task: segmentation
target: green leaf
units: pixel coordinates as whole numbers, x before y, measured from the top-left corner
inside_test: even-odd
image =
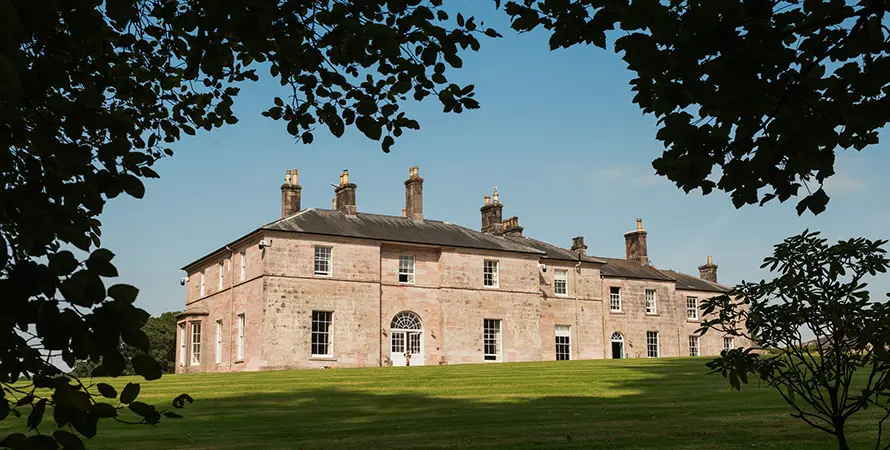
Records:
[[[394,138],[388,135],[383,138],[382,147],[382,148],[385,153],[389,153],[391,147],[394,143]]]
[[[365,134],[369,138],[376,141],[380,139],[382,132],[380,124],[370,116],[363,115],[358,117],[355,122],[357,128]]]
[[[101,402],[93,404],[90,410],[92,414],[99,418],[112,418],[117,416],[117,409],[110,404]]]
[[[114,255],[110,250],[100,248],[94,251],[87,260],[86,264],[88,268],[103,277],[118,277],[118,271],[110,261],[113,259]]]
[[[97,389],[102,396],[106,398],[117,398],[117,391],[111,385],[104,383],[97,383]]]
[[[139,383],[135,383],[129,382],[125,387],[122,392],[120,396],[120,402],[126,404],[133,402],[139,395],[140,387]]]
[[[85,450],[85,447],[82,441],[74,434],[68,431],[59,429],[53,433],[53,438],[61,445],[63,450]]]
[[[136,287],[124,284],[117,284],[108,288],[108,295],[115,300],[132,304],[135,300],[139,291]]]
[[[35,430],[39,425],[42,420],[45,410],[47,401],[46,399],[42,399],[34,405],[30,414],[27,420],[27,425],[30,430]]]
[[[134,370],[137,374],[142,376],[147,380],[154,380],[160,378],[162,374],[162,369],[159,363],[152,357],[146,354],[142,354],[132,357],[132,365]]]
[[[179,409],[183,408],[186,402],[192,404],[194,400],[190,395],[186,394],[181,394],[175,398],[172,403],[173,407]]]
[[[120,177],[120,183],[123,190],[132,197],[139,199],[143,198],[145,193],[145,187],[140,179],[130,174],[122,174]]]

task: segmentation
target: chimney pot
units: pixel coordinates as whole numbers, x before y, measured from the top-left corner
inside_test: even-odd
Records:
[[[348,170],[344,170],[340,175],[340,185],[335,188],[335,198],[334,209],[350,215],[356,215],[356,190],[357,186],[353,183],[350,183],[348,177]]]
[[[281,187],[281,217],[287,217],[300,211],[301,209],[301,186],[296,181],[296,170],[287,170],[285,180]]]
[[[499,202],[499,194],[497,188],[498,187],[494,187],[493,192],[493,202],[494,204],[498,204]]]
[[[406,206],[403,215],[417,221],[423,221],[423,194],[422,189],[424,180],[419,175],[419,166],[414,166],[409,169],[409,178],[405,181],[406,197]]]
[[[633,231],[625,233],[626,249],[626,260],[636,261],[647,266],[649,263],[647,249],[647,233],[642,227],[642,219],[637,217],[637,228]]]
[[[503,226],[503,233],[508,236],[517,236],[521,237],[523,232],[524,228],[519,225],[517,216],[513,216],[505,220]]]
[[[708,256],[707,260],[707,264],[698,267],[700,274],[701,279],[715,283],[717,283],[717,271],[718,265],[713,264],[713,260],[711,256]]]
[[[481,231],[484,233],[489,233],[497,235],[501,235],[504,234],[505,225],[502,219],[502,215],[503,205],[498,202],[498,193],[496,187],[493,193],[494,199],[493,203],[488,195],[485,196],[485,204],[480,210],[482,214],[482,224]]]
[[[587,256],[587,247],[584,242],[584,236],[573,237],[573,240],[571,250],[576,253],[580,256]]]

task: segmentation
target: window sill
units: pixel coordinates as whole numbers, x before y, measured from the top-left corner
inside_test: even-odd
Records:
[[[624,315],[626,314],[622,311],[618,310],[619,311],[611,310],[610,309],[610,314],[615,315]]]
[[[314,275],[315,277],[324,278],[331,278],[332,276],[332,274],[323,274],[315,273]]]
[[[567,298],[569,297],[568,294],[554,294],[555,297],[562,298]]]
[[[484,285],[484,288],[489,289],[497,289],[500,287],[497,285]]]
[[[314,355],[309,358],[310,361],[337,361],[337,358],[330,356],[318,355]]]
[[[660,314],[656,313],[646,313],[645,315],[648,317],[660,317]]]
[[[234,364],[241,364],[245,362],[243,359],[239,359],[239,360],[234,361]]]
[[[690,323],[700,323],[701,321],[700,319],[696,318],[697,319],[687,318],[687,322]]]

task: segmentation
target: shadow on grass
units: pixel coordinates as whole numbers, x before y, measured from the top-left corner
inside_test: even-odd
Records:
[[[472,368],[387,368],[354,372],[333,369],[307,383],[305,373],[270,372],[268,378],[251,374],[206,377],[207,383],[195,396],[197,400],[184,411],[185,418],[177,421],[167,420],[152,429],[103,423],[98,437],[89,442],[89,448],[187,448],[192,449],[239,448],[341,449],[346,448],[551,448],[555,447],[729,449],[755,448],[836,449],[830,436],[822,434],[789,417],[787,408],[771,390],[750,387],[740,392],[729,391],[723,378],[704,375],[689,364],[624,364],[612,367],[605,364],[596,371],[587,371],[584,366],[567,371],[561,366],[516,365],[501,372],[481,368],[476,374]],[[852,437],[871,438],[871,430],[853,430]],[[191,385],[198,375],[171,379]],[[277,392],[250,392],[263,389],[281,390]],[[267,384],[256,385],[258,379],[268,379]],[[225,394],[213,389],[225,386]]]

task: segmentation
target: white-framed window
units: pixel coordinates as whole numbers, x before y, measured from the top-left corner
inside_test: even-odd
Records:
[[[218,263],[219,274],[218,279],[218,290],[222,290],[224,286],[224,261],[223,263],[222,261]]]
[[[196,321],[190,323],[191,327],[191,352],[190,365],[200,365],[201,345],[201,322]]]
[[[700,356],[699,336],[693,335],[688,336],[689,350],[689,356]]]
[[[657,314],[657,295],[655,289],[645,289],[645,306],[646,314],[650,314],[652,315]]]
[[[222,360],[222,320],[216,320],[216,338],[215,357],[215,361],[218,365]]]
[[[734,345],[734,341],[733,337],[729,336],[725,336],[723,339],[723,344],[724,350],[730,350],[735,348]]]
[[[568,325],[555,325],[556,360],[571,360],[571,327]]]
[[[226,264],[226,271],[231,273],[232,267],[231,257],[229,257],[227,256],[225,260]]]
[[[246,318],[244,312],[237,315],[237,361],[244,361],[245,339]]]
[[[180,348],[179,349],[180,352],[179,357],[179,362],[180,366],[184,366],[186,361],[186,353],[187,349],[186,344],[187,340],[186,327],[186,323],[185,322],[178,324]]]
[[[241,251],[240,254],[240,281],[245,281],[246,277],[246,251]]]
[[[562,296],[567,296],[567,288],[568,270],[556,269],[554,271],[554,291],[555,295]]]
[[[686,312],[688,320],[697,320],[699,316],[698,300],[697,297],[690,296],[686,298]]]
[[[498,261],[494,260],[484,260],[483,275],[483,283],[485,287],[498,287]]]
[[[314,265],[314,274],[318,276],[330,276],[332,273],[332,247],[322,246],[315,246]]]
[[[415,284],[415,256],[407,255],[400,255],[399,260],[399,282],[402,283]]]
[[[647,331],[646,334],[647,356],[651,358],[655,358],[659,357],[659,335],[657,331]]]
[[[332,356],[332,311],[312,311],[312,317],[311,340],[311,356],[316,357],[328,357]]]
[[[620,287],[610,287],[610,311],[615,312],[621,312],[621,300]]]
[[[201,297],[205,296],[206,292],[205,281],[205,270],[201,270],[200,275],[200,295]]]
[[[483,330],[484,361],[497,361],[501,360],[502,350],[502,344],[501,323],[501,319],[484,319]]]

